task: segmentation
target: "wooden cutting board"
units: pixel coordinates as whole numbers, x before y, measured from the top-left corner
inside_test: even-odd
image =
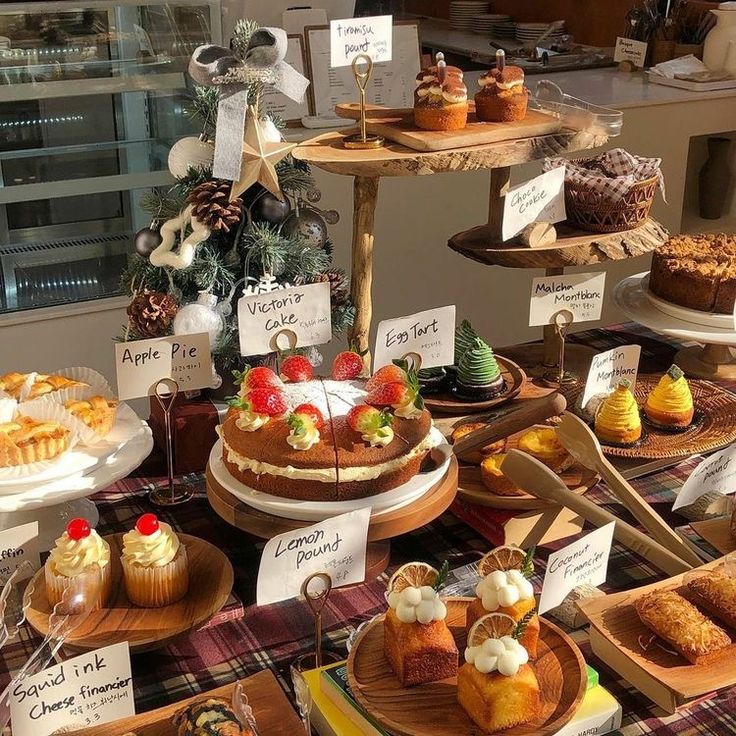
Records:
[[[464,129],[456,131],[424,131],[415,126],[413,120],[413,109],[403,109],[391,110],[368,105],[367,112],[366,129],[368,133],[380,135],[388,140],[418,151],[429,152],[468,147],[550,134],[558,131],[561,126],[559,119],[535,110],[529,110],[525,119],[519,122],[497,123],[480,122],[476,119],[474,102],[470,101],[469,106],[468,124]],[[359,108],[357,104],[338,104],[335,109],[337,116],[355,120],[359,120]]]

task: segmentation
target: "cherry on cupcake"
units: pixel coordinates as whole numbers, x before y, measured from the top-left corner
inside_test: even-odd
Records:
[[[159,530],[159,522],[157,516],[152,513],[146,513],[141,516],[136,523],[136,529],[141,535],[146,536],[152,535]]]
[[[68,537],[74,541],[79,541],[89,536],[90,536],[92,530],[88,520],[81,518],[74,518],[68,522],[66,529]]]

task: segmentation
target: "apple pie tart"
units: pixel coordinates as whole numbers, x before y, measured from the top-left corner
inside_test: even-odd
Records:
[[[55,458],[68,449],[71,441],[71,433],[69,429],[58,422],[52,421],[39,421],[25,415],[16,415],[10,422],[0,423],[0,467],[6,467],[23,465]]]
[[[0,376],[0,389],[15,399],[32,400],[56,391],[89,385],[61,375],[54,375],[37,373],[34,377],[28,396],[20,397],[29,375],[26,373],[12,372]]]
[[[111,430],[115,422],[118,405],[117,400],[109,400],[102,396],[94,396],[86,399],[76,400],[70,400],[65,403],[65,408],[99,436],[106,436]]]

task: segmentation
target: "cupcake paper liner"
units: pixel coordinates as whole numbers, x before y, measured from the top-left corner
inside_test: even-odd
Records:
[[[125,557],[121,558],[126,591],[129,600],[135,605],[148,608],[157,608],[169,605],[181,599],[187,594],[189,585],[188,561],[185,547],[182,543],[174,560],[162,567],[146,567],[126,562]]]
[[[11,397],[4,395],[0,395],[0,423],[6,423],[12,421],[18,406],[17,401]]]
[[[68,400],[86,399],[97,394],[109,399],[116,398],[110,385],[103,375],[93,369],[85,367],[71,367],[51,370],[49,374],[60,375],[89,385],[69,388],[51,392],[35,399],[64,405]]]
[[[49,603],[52,608],[61,601],[65,591],[69,589],[73,589],[73,594],[81,593],[88,597],[94,594],[97,581],[93,572],[84,572],[78,576],[68,577],[55,573],[51,570],[50,559],[44,566],[44,573],[47,597]],[[98,610],[106,606],[109,600],[112,587],[112,561],[100,569],[102,578],[100,595],[98,599],[93,605],[91,610]]]

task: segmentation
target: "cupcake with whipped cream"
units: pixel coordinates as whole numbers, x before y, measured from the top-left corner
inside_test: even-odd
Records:
[[[501,50],[497,50],[497,67],[480,76],[479,83],[481,89],[475,96],[476,117],[479,121],[488,122],[515,122],[523,120],[526,116],[529,95],[529,91],[525,86],[525,73],[519,66],[505,65],[505,53]]]
[[[448,72],[448,67],[441,58],[437,63],[436,72],[428,81],[422,82],[416,87],[414,105],[414,121],[416,126],[422,129],[432,131],[447,131],[463,129],[467,123],[468,108],[467,89],[460,76]]]
[[[51,608],[60,602],[66,590],[71,588],[75,591],[98,596],[92,610],[96,610],[107,604],[112,585],[112,575],[110,546],[90,525],[86,519],[75,518],[68,523],[65,532],[56,541],[45,564],[44,570],[47,598]],[[99,593],[96,589],[99,583]]]
[[[185,548],[170,525],[159,521],[155,514],[148,513],[141,516],[136,523],[135,528],[124,535],[121,561],[127,596],[132,603],[141,607],[152,608],[161,607],[172,604],[185,596],[189,587],[189,577],[187,556]]]

